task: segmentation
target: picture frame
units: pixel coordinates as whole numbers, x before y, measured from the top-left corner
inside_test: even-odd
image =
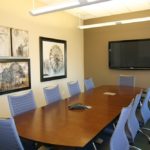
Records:
[[[0,26],[0,57],[7,57],[11,56],[11,37],[10,30],[12,29],[8,28],[10,27]]]
[[[44,37],[39,37],[40,51],[40,78],[41,82],[53,80],[65,78],[67,77],[67,59],[66,55],[67,51],[67,41],[63,40],[50,38]]]
[[[11,28],[12,45],[12,56],[19,57],[29,57],[29,40],[28,31],[19,29]]]
[[[0,59],[0,95],[9,93],[23,90],[30,89],[31,87],[30,69],[30,59]]]

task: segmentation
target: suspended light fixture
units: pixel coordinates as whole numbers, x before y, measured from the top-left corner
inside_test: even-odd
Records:
[[[38,15],[49,13],[63,10],[70,9],[83,6],[94,4],[104,2],[109,1],[111,0],[95,0],[93,1],[89,0],[91,1],[86,0],[82,0],[70,1],[55,5],[51,5],[43,7],[37,8],[34,7],[35,0],[33,0],[33,9],[30,11],[31,15],[35,16]]]
[[[82,29],[87,29],[92,28],[103,27],[116,25],[121,24],[125,24],[134,23],[141,22],[150,21],[150,17],[144,17],[142,18],[136,18],[124,20],[114,21],[101,23],[86,25],[80,25],[79,28]]]

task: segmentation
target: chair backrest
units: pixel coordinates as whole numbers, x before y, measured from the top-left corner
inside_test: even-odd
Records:
[[[150,87],[149,89],[148,87],[147,92],[142,105],[140,110],[142,117],[143,120],[144,122],[145,125],[146,123],[150,118],[150,109],[148,103],[149,105],[150,95]]]
[[[85,79],[84,82],[86,90],[90,90],[94,88],[95,87],[93,82],[92,78],[87,78],[89,79]]]
[[[133,103],[130,113],[128,118],[127,123],[128,130],[125,131],[127,132],[128,131],[130,132],[126,134],[131,135],[131,137],[129,137],[132,142],[134,142],[135,137],[140,127],[139,124],[138,120],[136,116],[136,112],[139,102],[140,104],[141,97],[141,93],[139,94],[137,94]]]
[[[74,82],[69,82],[67,83],[70,95],[70,96],[74,96],[80,94],[81,92],[78,81]]]
[[[129,86],[134,87],[135,85],[135,77],[134,76],[126,75],[120,75],[119,80],[119,85],[122,86]]]
[[[24,149],[21,142],[19,137],[16,128],[13,118],[8,118],[10,119],[0,119],[0,149],[3,150],[22,150]]]
[[[28,111],[32,110],[36,108],[35,100],[34,99],[33,93],[34,92],[30,91],[26,93],[21,95],[8,95],[8,100],[10,108],[12,115],[13,116],[15,116]]]
[[[110,141],[110,150],[129,150],[129,144],[125,131],[125,125],[127,121],[132,106],[130,105],[127,107],[122,109],[117,125],[114,131]]]
[[[47,104],[49,104],[57,101],[62,99],[62,97],[60,93],[59,86],[57,85],[54,87],[47,87],[43,88],[44,93]]]

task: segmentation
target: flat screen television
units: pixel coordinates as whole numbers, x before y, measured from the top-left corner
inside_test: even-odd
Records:
[[[129,69],[134,70],[146,69],[150,69],[150,39],[140,39],[136,40],[132,40],[116,41],[110,41],[109,44],[109,68],[114,69]]]

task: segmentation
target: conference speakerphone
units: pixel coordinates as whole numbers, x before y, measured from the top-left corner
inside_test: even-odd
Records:
[[[92,107],[93,106],[89,106],[79,103],[74,103],[76,104],[72,104],[68,106],[68,109],[71,110],[80,110],[91,109]]]

